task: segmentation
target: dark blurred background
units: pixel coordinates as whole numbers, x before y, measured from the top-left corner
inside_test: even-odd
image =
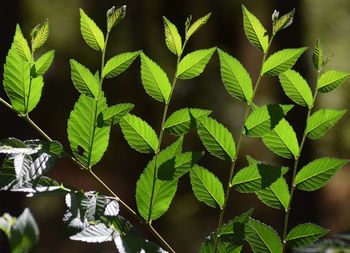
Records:
[[[50,36],[48,42],[38,55],[49,49],[56,49],[55,61],[45,78],[45,85],[41,102],[32,114],[32,119],[53,138],[60,141],[69,151],[69,146],[66,134],[66,123],[78,94],[71,83],[69,71],[69,59],[73,58],[95,70],[99,68],[100,55],[85,44],[79,30],[79,8],[83,8],[89,16],[93,18],[101,28],[105,29],[105,12],[113,5],[127,4],[127,17],[111,34],[107,54],[108,58],[120,52],[143,49],[145,53],[161,65],[169,77],[173,76],[176,58],[165,47],[162,14],[174,22],[182,34],[186,17],[191,14],[194,20],[209,12],[213,13],[209,21],[188,43],[187,52],[197,49],[217,46],[235,56],[244,64],[255,81],[259,68],[262,54],[248,42],[243,32],[241,4],[245,4],[260,19],[267,29],[271,31],[271,14],[275,8],[282,14],[296,8],[296,17],[293,25],[279,33],[273,44],[272,51],[288,47],[309,46],[308,52],[302,56],[295,68],[305,76],[314,88],[316,75],[311,66],[311,52],[316,39],[320,37],[326,55],[335,54],[328,67],[350,72],[348,46],[350,42],[350,2],[346,0],[303,0],[284,1],[276,0],[255,1],[199,0],[176,1],[144,0],[126,2],[81,0],[19,0],[7,2],[0,7],[0,73],[13,37],[16,23],[20,24],[27,39],[32,28],[46,18],[50,20]],[[40,241],[33,252],[42,253],[116,252],[113,244],[91,245],[68,240],[61,220],[65,210],[64,197],[47,197],[27,199],[21,194],[0,192],[0,216],[5,212],[18,216],[26,206],[30,207],[39,224],[41,233]],[[183,253],[198,252],[200,244],[208,234],[216,228],[218,211],[198,202],[190,190],[189,178],[182,179],[175,198],[168,212],[153,224],[177,251]],[[213,116],[227,126],[237,139],[242,124],[244,105],[227,94],[220,80],[218,59],[215,54],[201,77],[190,80],[178,82],[170,108],[170,112],[182,107],[198,107],[214,110]],[[348,167],[338,173],[324,189],[311,193],[297,192],[294,199],[290,226],[310,220],[331,229],[333,234],[350,228],[350,168]],[[115,127],[112,132],[109,149],[95,171],[116,193],[136,210],[134,194],[135,184],[141,172],[151,157],[131,150],[123,138],[120,129]],[[130,102],[136,105],[133,113],[142,117],[159,131],[163,105],[148,97],[144,91],[140,79],[138,59],[125,73],[111,80],[106,80],[104,86],[110,105],[121,102]],[[349,158],[350,148],[350,116],[346,115],[323,139],[315,141],[308,141],[302,154],[300,166],[315,158],[326,155]],[[254,216],[271,225],[280,233],[282,226],[283,212],[265,206],[253,195],[243,195],[233,191],[226,214],[226,220],[254,206]],[[104,190],[69,161],[63,159],[50,171],[50,176],[57,180],[88,190]],[[13,113],[0,104],[0,138],[11,136],[22,139],[41,138],[38,134]],[[291,165],[291,161],[279,159],[266,149],[260,140],[245,137],[237,167],[241,168],[247,164],[243,156],[247,154],[269,163]],[[263,78],[256,100],[257,104],[288,102],[275,78]],[[349,108],[350,86],[346,84],[335,91],[320,96],[316,107]],[[230,165],[207,155],[200,161],[225,182]],[[299,141],[304,127],[305,109],[296,105],[288,117],[297,131]],[[204,150],[195,134],[190,134],[185,143],[185,150]],[[135,224],[140,235],[154,240],[135,220],[122,210],[122,214]],[[0,234],[0,253],[8,252],[7,240]],[[164,146],[175,140],[169,137],[164,140]],[[5,93],[1,87],[0,96],[5,99]]]

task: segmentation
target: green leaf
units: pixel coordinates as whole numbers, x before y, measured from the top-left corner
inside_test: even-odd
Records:
[[[33,52],[37,49],[43,46],[47,40],[49,35],[49,22],[47,18],[45,21],[40,24],[39,24],[32,29],[31,34],[31,45]]]
[[[270,105],[265,105],[253,110],[253,111],[249,116],[245,122],[244,128],[245,134],[254,137],[261,137],[272,130],[280,121],[293,107],[293,105],[289,105],[269,104]]]
[[[176,76],[177,77],[181,79],[190,79],[199,76],[203,71],[216,49],[214,46],[213,48],[207,49],[197,50],[190,53],[185,56],[180,62],[177,69]]]
[[[203,144],[206,148],[212,155],[224,160],[228,158],[232,160],[236,157],[236,149],[234,140],[232,135],[227,128],[226,128],[221,124],[214,119],[209,117],[208,117],[198,122],[197,129],[198,134]]]
[[[291,69],[289,69],[279,75],[279,79],[281,83],[283,89],[286,95],[297,104],[311,108],[311,107],[313,103],[313,96],[310,88],[306,80],[297,72]]]
[[[295,12],[295,9],[293,9],[293,10],[279,18],[274,19],[274,15],[273,17],[273,34],[275,34],[281,30],[286,28],[290,26],[292,24]],[[277,11],[277,15],[277,17],[279,13]],[[274,14],[276,13],[276,11],[275,10]]]
[[[138,210],[141,216],[147,221],[149,217],[153,220],[157,219],[163,215],[168,209],[177,189],[177,180],[163,180],[158,177],[156,179],[154,187],[154,195],[152,205],[151,202],[151,198],[154,179],[154,173],[158,174],[158,169],[177,155],[181,153],[182,148],[183,138],[181,137],[175,142],[171,145],[162,151],[148,163],[145,169],[137,182],[136,187],[136,202]],[[151,209],[151,215],[149,213]]]
[[[221,78],[227,90],[232,96],[249,103],[251,102],[253,93],[252,82],[248,72],[240,62],[235,58],[231,56],[222,50],[218,49],[219,56],[220,60],[220,64]]]
[[[12,253],[18,253],[29,252],[38,241],[39,239],[39,229],[37,224],[33,216],[27,207],[20,216],[16,220],[15,224],[11,228],[11,235],[9,239],[11,246]]]
[[[257,161],[257,163],[253,163],[237,172],[233,178],[231,183],[235,190],[244,193],[248,193],[255,192],[268,187],[275,182],[280,178],[289,171],[287,167],[279,167],[266,164]]]
[[[23,114],[27,113],[28,96],[30,87],[30,63],[22,59],[17,52],[15,43],[13,43],[8,53],[4,67],[4,77],[3,82],[4,88],[10,100],[13,107],[18,113]]]
[[[289,190],[286,181],[283,177],[281,177],[274,182],[269,186],[259,191],[255,192],[258,198],[264,203],[272,208],[281,209],[287,210],[289,204],[290,198]]]
[[[142,51],[136,51],[134,52],[128,52],[120,54],[117,55],[108,60],[103,69],[103,77],[110,78],[117,76],[126,70],[131,64],[139,55]]]
[[[102,113],[103,124],[107,126],[108,125],[113,125],[119,123],[120,120],[131,111],[134,107],[134,105],[130,103],[122,103],[120,104],[119,104],[109,107],[104,111]]]
[[[318,81],[317,86],[318,91],[322,92],[323,93],[329,92],[335,89],[346,81],[350,75],[350,73],[337,71],[335,70],[330,70],[322,74]]]
[[[278,51],[270,56],[265,62],[263,66],[262,74],[265,75],[278,75],[293,67],[296,62],[299,58],[307,49],[306,47],[301,47],[303,48],[295,48],[285,49]]]
[[[311,139],[316,139],[320,138],[332,127],[341,119],[346,112],[348,110],[341,110],[325,109],[321,109],[312,114],[309,118],[307,122],[306,133],[307,133],[307,137]]]
[[[168,103],[170,97],[171,89],[171,85],[167,76],[163,69],[143,53],[141,53],[141,77],[143,86],[147,94],[148,94],[156,100],[162,102]]]
[[[321,227],[317,225],[310,223],[305,223],[299,225],[295,227],[288,233],[287,238],[287,243],[288,247],[292,248],[296,248],[309,246],[313,244],[319,239],[323,236],[328,233],[329,230]]]
[[[155,152],[158,148],[159,144],[157,136],[155,132],[151,126],[145,121],[134,115],[128,114],[122,118],[119,123],[121,127],[124,136],[130,146],[137,151],[143,153],[148,153]]]
[[[29,48],[27,40],[24,37],[21,30],[20,26],[17,23],[16,28],[16,30],[13,43],[14,43],[14,47],[16,50],[16,52],[22,59],[23,60],[29,63],[31,62],[32,58],[30,48]]]
[[[330,157],[325,157],[323,158],[317,159],[309,163],[300,170],[296,176],[295,183],[298,189],[306,191],[313,191],[318,189],[322,187],[329,181],[331,177],[335,175],[337,171],[343,167],[344,165],[348,163],[348,160],[339,159]]]
[[[80,11],[80,27],[81,33],[86,43],[92,48],[97,51],[103,51],[105,47],[105,41],[104,36],[101,30],[91,18],[85,14],[85,13],[81,8]]]
[[[264,143],[271,151],[280,156],[289,159],[298,156],[299,150],[299,146],[296,134],[292,127],[287,120],[283,119],[275,126],[275,128],[265,135],[264,135],[262,139]]]
[[[84,66],[73,59],[70,60],[71,72],[71,78],[76,89],[82,94],[87,95],[91,97],[98,98],[101,90],[99,82],[96,78],[90,71],[89,69]]]
[[[182,41],[177,29],[175,25],[171,22],[164,16],[163,16],[165,35],[165,41],[168,48],[172,53],[178,56],[180,56],[182,53]]]
[[[254,219],[250,218],[247,224],[246,229],[246,239],[252,249],[254,253],[282,253],[282,245],[279,237],[274,229]]]
[[[39,59],[35,61],[32,71],[34,72],[34,76],[37,76],[44,75],[46,72],[50,67],[53,61],[55,53],[55,50],[50,50],[42,55]]]
[[[36,107],[40,100],[42,94],[43,84],[44,86],[43,77],[41,76],[34,78],[31,80],[29,97],[28,100],[28,106],[27,111],[30,112]]]
[[[200,119],[209,115],[210,115],[211,111],[209,110],[200,109],[194,108],[183,108],[174,112],[169,116],[164,125],[164,127],[165,131],[171,134],[176,136],[180,136],[189,132],[191,128],[195,127],[196,123],[196,120]]]
[[[85,95],[81,95],[75,105],[73,110],[70,114],[68,121],[67,129],[69,142],[74,155],[79,161],[88,167],[92,166],[98,163],[102,157],[108,146],[110,129],[110,126],[103,126],[97,116],[107,109],[106,99],[101,93],[98,100]]]
[[[268,40],[269,40],[266,29],[264,27],[258,19],[258,18],[253,15],[244,5],[242,5],[243,17],[243,21],[244,29],[246,36],[252,45],[253,45],[259,49],[266,53],[268,46]]]
[[[225,197],[223,186],[219,179],[212,173],[208,170],[196,164],[191,170],[190,174],[192,189],[196,197],[199,201],[203,202],[208,205],[215,208],[218,207],[222,208],[224,203],[224,195]]]
[[[211,13],[208,13],[208,14],[202,17],[197,20],[187,29],[186,30],[186,40],[188,40],[195,32],[199,30],[199,28],[206,24],[211,15]]]
[[[323,50],[319,39],[318,39],[314,48],[314,50],[312,56],[312,60],[313,64],[316,69],[316,70],[320,71],[322,68],[324,64],[323,55]]]
[[[119,23],[125,18],[126,14],[126,5],[124,5],[116,9],[115,6],[114,6],[107,11],[107,31],[110,32],[114,26],[115,26]]]

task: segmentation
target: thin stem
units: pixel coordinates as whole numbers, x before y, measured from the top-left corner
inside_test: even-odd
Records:
[[[255,84],[252,97],[251,102],[248,102],[245,111],[242,128],[241,129],[236,149],[236,154],[231,164],[229,175],[228,179],[225,193],[225,197],[223,206],[220,211],[218,225],[216,231],[215,248],[214,253],[216,253],[217,252],[220,239],[219,230],[223,223],[225,211],[226,211],[227,203],[229,199],[230,192],[232,187],[232,183],[231,183],[233,176],[237,159],[240,152],[241,146],[242,141],[244,133],[244,126],[245,122],[249,115],[252,105],[263,75],[262,74],[263,66],[265,62],[268,52],[271,46],[272,42],[274,38],[274,35],[272,35],[269,42],[267,49],[263,56],[258,77]]]
[[[290,197],[286,211],[284,220],[283,235],[283,246],[282,253],[285,252],[287,240],[286,241],[287,235],[288,227],[291,208],[293,196],[296,189],[296,185],[295,180],[298,168],[299,161],[300,159],[301,153],[303,149],[307,135],[306,129],[307,130],[306,126],[305,126],[302,139],[297,157],[295,159],[293,168],[292,181],[290,192]],[[306,123],[308,121],[315,103],[318,94],[317,87],[316,87],[314,92],[312,104],[308,110],[308,111],[306,119]],[[317,77],[317,82],[318,82],[320,74],[320,72],[318,72]]]
[[[11,106],[13,105],[11,105],[6,101],[0,97],[0,102],[5,105],[8,109],[16,113],[17,114],[18,114],[14,108]]]
[[[152,187],[150,203],[147,221],[150,225],[151,226],[152,221],[152,217],[151,217],[154,198],[155,186],[157,178],[157,161],[158,155],[161,149],[161,146],[164,133],[164,125],[166,120],[170,102],[176,85],[177,79],[176,74],[181,57],[187,42],[187,40],[185,40],[180,54],[178,55],[173,80],[171,85],[171,89],[168,102],[165,104],[160,128],[159,137],[158,135],[159,144],[155,153],[155,161],[153,177]]]
[[[33,121],[31,119],[28,114],[24,116],[20,116],[26,121],[38,132],[47,140],[51,142],[52,141],[53,141],[37,124]]]

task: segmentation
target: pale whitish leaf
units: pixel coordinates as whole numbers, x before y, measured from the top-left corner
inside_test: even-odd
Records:
[[[275,182],[285,174],[289,171],[287,167],[279,167],[266,164],[256,161],[256,163],[253,163],[237,172],[233,178],[231,183],[234,189],[240,192],[245,193],[249,193],[258,191],[268,187]]]
[[[185,56],[180,62],[177,69],[176,76],[177,77],[181,79],[190,79],[199,76],[203,71],[216,49],[214,46],[213,48],[207,49],[197,50],[190,53]]]
[[[350,75],[350,73],[337,71],[335,70],[330,70],[322,74],[318,81],[317,86],[318,91],[325,93],[325,92],[329,92],[335,89],[346,81]]]
[[[286,14],[276,20],[273,19],[273,34],[275,34],[279,31],[286,28],[292,24],[295,12],[295,9],[293,9],[293,10]]]
[[[55,50],[50,50],[44,54],[37,60],[35,62],[32,68],[32,76],[34,73],[34,76],[44,75],[51,65],[53,61],[55,53]]]
[[[341,110],[325,109],[321,109],[312,114],[309,118],[307,122],[306,133],[307,133],[307,137],[311,139],[316,139],[320,138],[332,127],[341,119],[346,112],[348,110]]]
[[[272,208],[281,209],[287,210],[290,199],[290,196],[288,186],[284,178],[282,177],[281,177],[274,182],[269,186],[259,191],[255,192],[258,198],[264,203]]]
[[[91,243],[99,243],[104,242],[111,241],[116,237],[120,235],[116,232],[116,231],[109,227],[107,227],[104,223],[100,223],[95,225],[91,225],[85,228],[80,232],[70,237],[71,240],[81,241]]]
[[[156,100],[162,102],[168,103],[170,96],[171,89],[171,85],[167,76],[163,69],[147,56],[143,53],[141,53],[141,77],[143,86],[147,94],[148,94]]]
[[[86,43],[92,48],[97,51],[103,51],[105,47],[105,43],[104,36],[101,30],[91,18],[86,15],[84,11],[80,8],[80,27],[81,33]]]
[[[126,5],[124,5],[116,9],[115,6],[114,6],[107,11],[107,29],[109,33],[115,25],[116,26],[119,23],[125,18],[126,14]]]
[[[252,249],[254,253],[282,253],[282,245],[279,237],[274,229],[254,219],[250,218],[250,219],[246,226],[246,239]]]
[[[167,253],[169,252],[164,250],[154,243],[149,241],[146,239],[142,239],[138,237],[131,232],[129,232],[124,235],[123,233],[122,235],[114,238],[114,242],[119,253]]]
[[[329,181],[331,177],[335,175],[337,171],[343,167],[344,165],[348,163],[348,160],[339,159],[330,157],[326,157],[318,159],[311,162],[306,165],[300,170],[296,176],[295,183],[298,189],[306,191],[313,191],[318,189],[322,187]]]
[[[231,56],[218,48],[218,52],[220,60],[220,64],[221,78],[228,92],[233,96],[243,101],[250,103],[252,99],[253,91],[251,78],[250,78],[249,74],[242,64],[235,58]]]
[[[202,17],[197,20],[187,29],[186,30],[186,40],[187,40],[202,26],[207,23],[207,22],[211,15],[211,13],[208,13],[208,14]]]
[[[167,211],[174,196],[177,188],[177,180],[161,180],[158,176],[154,182],[154,173],[158,174],[158,169],[164,164],[173,159],[176,155],[180,154],[182,149],[183,137],[181,137],[175,142],[171,145],[162,151],[147,164],[147,166],[137,182],[136,189],[136,202],[140,215],[147,221],[149,217],[153,220],[157,219],[161,216]],[[152,193],[153,183],[155,184],[154,189],[153,201],[151,204],[151,197]]]
[[[4,77],[3,82],[4,88],[10,100],[13,107],[18,113],[25,114],[27,111],[28,96],[30,87],[30,63],[22,59],[17,52],[15,42],[11,46],[11,47],[8,53],[4,67]]]
[[[14,43],[14,48],[16,49],[16,53],[21,57],[21,59],[29,63],[30,63],[32,58],[30,48],[29,48],[27,40],[24,37],[21,30],[20,26],[17,23],[16,28],[16,30],[13,43]]]
[[[96,116],[107,109],[106,99],[101,93],[98,100],[85,95],[81,95],[75,105],[73,111],[71,111],[68,121],[67,129],[69,142],[74,155],[80,162],[89,167],[94,165],[99,162],[107,148],[109,140],[110,126],[104,126]]]
[[[264,135],[262,139],[264,143],[271,151],[280,156],[286,158],[292,158],[298,156],[299,150],[299,146],[296,134],[292,127],[287,120],[283,119],[275,126],[275,128],[265,135]]]
[[[262,73],[264,75],[278,75],[293,67],[296,62],[299,58],[307,49],[306,47],[301,47],[303,48],[293,48],[285,49],[278,51],[269,57],[265,62],[263,66]]]
[[[272,130],[279,122],[293,107],[293,105],[268,104],[270,105],[265,105],[254,109],[245,122],[244,127],[244,133],[252,137],[261,137]]]
[[[127,52],[119,54],[115,56],[108,60],[103,69],[103,77],[110,78],[117,76],[126,70],[139,55],[142,51],[136,51],[132,52]]]
[[[205,203],[210,206],[215,208],[218,207],[222,208],[224,201],[224,191],[223,186],[219,179],[212,173],[208,170],[196,164],[191,170],[190,174],[192,189],[195,195],[198,200]]]
[[[153,128],[145,121],[134,115],[128,114],[122,118],[119,123],[121,127],[124,136],[130,146],[137,151],[143,153],[149,153],[154,152],[158,149],[159,143],[157,136]]]
[[[71,71],[71,78],[75,87],[80,93],[97,99],[100,93],[100,85],[98,81],[94,75],[92,74],[90,70],[72,58],[70,61]]]
[[[48,38],[49,34],[49,22],[47,18],[44,22],[34,27],[31,32],[31,40],[32,50],[34,51],[44,45]]]
[[[314,50],[312,56],[312,60],[313,64],[316,69],[316,70],[320,71],[322,68],[324,63],[323,56],[323,50],[319,39],[318,39],[314,48]]]
[[[130,112],[134,107],[134,105],[130,103],[122,103],[120,104],[114,105],[108,108],[102,112],[103,124],[106,125],[110,125],[119,123],[120,119]]]
[[[180,56],[182,53],[182,41],[178,31],[175,25],[164,16],[163,17],[164,25],[165,37],[165,41],[168,48],[172,53],[178,56]]]
[[[207,117],[212,112],[209,110],[207,110],[195,108],[183,108],[174,112],[169,116],[164,125],[164,127],[165,131],[170,133],[171,134],[176,136],[180,136],[189,132],[191,128],[195,127],[196,121],[197,120],[204,117]]]
[[[288,247],[293,248],[306,247],[311,245],[314,243],[323,236],[328,233],[329,230],[321,227],[317,225],[310,223],[305,223],[299,225],[295,227],[288,233],[287,238],[287,243]]]
[[[224,160],[228,158],[232,160],[236,157],[236,149],[234,140],[232,135],[227,128],[226,128],[221,124],[214,119],[209,117],[206,118],[199,121],[197,125],[197,131],[200,138],[203,144],[206,148],[212,155]]]
[[[119,205],[117,201],[118,200],[114,200],[108,199],[108,202],[106,206],[105,207],[104,213],[103,214],[107,216],[117,216],[119,213]]]
[[[295,70],[289,69],[279,75],[279,79],[283,89],[286,95],[292,100],[296,103],[302,106],[307,106],[311,108],[313,104],[313,96],[310,88],[306,80],[297,72]]]
[[[12,253],[18,253],[29,252],[32,248],[39,240],[39,229],[37,224],[32,214],[27,207],[20,216],[16,220],[15,224],[11,228],[11,235],[9,239],[11,247]]]
[[[244,30],[247,37],[251,44],[261,50],[265,53],[267,51],[268,45],[268,40],[269,40],[266,29],[264,27],[258,19],[258,18],[253,15],[244,5],[242,5],[243,17]]]
[[[20,140],[16,138],[10,137],[11,138],[7,138],[0,141],[0,153],[7,154],[19,154],[21,153],[29,155],[36,153],[40,150],[41,147],[28,147],[25,143]]]

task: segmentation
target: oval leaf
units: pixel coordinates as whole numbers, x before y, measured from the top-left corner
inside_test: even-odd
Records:
[[[212,173],[208,170],[200,166],[196,165],[192,168],[190,173],[191,183],[193,191],[195,195],[198,200],[205,203],[210,206],[215,208],[218,206],[222,208],[224,201],[224,191],[223,186],[219,179]]]
[[[100,85],[98,79],[91,73],[89,69],[84,66],[73,59],[70,60],[71,72],[71,78],[76,89],[82,94],[87,95],[91,97],[98,98],[100,91]]]
[[[244,128],[245,134],[254,137],[261,137],[272,130],[280,121],[293,107],[293,105],[287,105],[272,104],[268,105],[265,105],[254,110],[249,116],[245,122]]]
[[[49,23],[47,18],[44,22],[36,26],[31,32],[31,36],[32,40],[31,39],[32,50],[34,51],[39,48],[43,46],[48,38],[49,34]]]
[[[246,226],[246,239],[248,242],[254,253],[282,253],[282,245],[279,237],[274,229],[254,219],[250,218]]]
[[[286,95],[297,104],[311,108],[311,107],[313,103],[313,96],[310,88],[307,82],[299,73],[291,69],[284,72],[279,75],[279,79],[281,83],[283,89]]]
[[[98,100],[85,95],[81,95],[75,105],[73,110],[70,114],[67,129],[69,142],[74,155],[79,161],[88,167],[92,166],[99,162],[107,148],[109,140],[110,126],[101,126],[98,121],[97,116],[103,111],[107,109],[106,98],[101,95]]]
[[[207,22],[211,15],[211,13],[208,13],[208,14],[200,18],[193,23],[188,29],[186,33],[186,40],[187,40],[202,26],[207,23]]]
[[[190,79],[199,76],[203,71],[210,59],[216,49],[216,48],[212,47],[214,48],[198,50],[192,52],[188,54],[183,58],[179,64],[177,69],[176,76],[177,77],[181,79]]]
[[[130,103],[122,103],[107,108],[106,110],[102,112],[103,123],[104,125],[108,125],[117,124],[123,116],[124,117],[127,113],[128,115],[129,111],[133,109],[134,105]]]
[[[289,203],[290,199],[290,195],[289,191],[288,186],[285,179],[281,177],[271,184],[271,185],[260,191],[255,192],[258,198],[264,203],[272,208],[281,209],[287,210]]]
[[[313,244],[319,239],[323,236],[328,233],[329,230],[316,225],[311,223],[304,223],[306,224],[301,224],[295,227],[288,233],[287,238],[287,245],[291,248],[307,247]]]
[[[329,92],[335,89],[339,86],[343,84],[350,75],[350,74],[346,72],[342,72],[333,70],[330,70],[322,74],[318,81],[317,86],[318,91],[325,93],[325,92]]]
[[[44,54],[37,60],[35,61],[34,65],[34,69],[33,69],[35,76],[44,75],[51,65],[53,61],[55,53],[55,50],[50,50]]]
[[[104,36],[101,30],[91,18],[86,15],[84,11],[80,8],[80,27],[81,33],[86,43],[92,48],[97,51],[103,51],[105,47],[105,41]]]
[[[119,123],[121,127],[124,136],[130,146],[137,151],[143,153],[148,153],[155,152],[158,148],[159,144],[157,136],[155,132],[151,126],[145,121],[134,115],[128,114],[122,118]]]
[[[169,116],[164,125],[164,129],[171,134],[176,136],[180,136],[189,132],[191,128],[195,126],[195,120],[205,117],[207,117],[211,112],[212,111],[208,110],[193,108],[183,108],[174,112]]]
[[[349,161],[347,160],[340,159],[329,157],[325,157],[313,161],[309,163],[300,170],[296,176],[295,183],[298,189],[306,191],[313,191],[318,189],[322,187],[329,181],[331,177],[335,175],[337,171],[343,167]]]
[[[273,152],[278,155],[285,158],[292,158],[298,156],[299,150],[299,146],[296,134],[291,125],[284,118],[275,126],[276,127],[267,134],[263,136],[263,141],[266,146]]]
[[[265,53],[267,51],[268,45],[268,40],[269,40],[266,29],[264,27],[258,19],[258,18],[253,15],[244,5],[242,5],[244,30],[246,35],[246,36],[252,45],[261,50]]]
[[[233,178],[231,183],[235,190],[244,193],[249,193],[261,190],[268,187],[286,173],[288,172],[288,167],[279,167],[273,166],[259,162],[253,163],[246,167],[240,170]]]
[[[281,50],[275,53],[269,57],[266,61],[263,66],[262,73],[264,75],[278,75],[293,67],[296,62],[299,58],[307,49],[306,47],[301,47],[303,48],[285,49]]]
[[[198,134],[203,144],[210,153],[215,156],[219,158],[224,160],[228,158],[232,160],[236,157],[236,149],[234,140],[232,135],[227,128],[226,128],[221,124],[212,118],[208,117],[198,122],[197,129]]]
[[[171,87],[169,80],[166,74],[159,65],[158,65],[143,53],[141,53],[141,77],[143,86],[147,94],[148,94],[156,100],[162,102],[168,103],[170,97]]]
[[[234,58],[222,50],[218,49],[219,56],[220,60],[220,64],[221,78],[227,90],[232,96],[237,98],[243,101],[249,102],[250,103],[252,99],[253,91],[251,78],[250,78],[249,74],[242,64],[235,58]]]
[[[164,23],[165,37],[165,41],[168,48],[172,53],[178,56],[180,56],[182,52],[182,41],[177,29],[175,25],[168,20],[164,15],[163,17]]]
[[[320,40],[318,39],[316,44],[314,48],[314,50],[312,56],[312,60],[313,64],[316,69],[316,70],[320,71],[322,68],[324,63],[323,56],[323,50],[321,46]]]
[[[308,119],[306,129],[307,137],[311,139],[316,139],[320,138],[332,127],[341,119],[346,112],[346,110],[321,109],[312,114]]]
[[[108,60],[103,69],[103,77],[110,78],[117,76],[126,70],[131,64],[138,56],[141,52],[142,51],[137,51],[133,52],[128,52],[120,54],[117,55]]]

